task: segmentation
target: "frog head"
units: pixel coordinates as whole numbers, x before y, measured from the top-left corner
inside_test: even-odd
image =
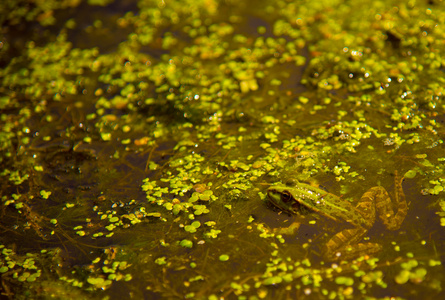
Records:
[[[299,201],[295,197],[295,193],[294,195],[292,187],[280,186],[274,186],[269,188],[267,192],[270,202],[276,207],[282,211],[286,212],[290,214],[296,214],[301,213],[302,207]]]
[[[267,193],[272,204],[281,210],[290,214],[295,214],[304,215],[313,212],[331,219],[335,221],[344,220],[349,220],[353,217],[352,206],[346,201],[319,188],[303,183],[298,183],[294,186],[278,185],[272,186],[268,189]]]

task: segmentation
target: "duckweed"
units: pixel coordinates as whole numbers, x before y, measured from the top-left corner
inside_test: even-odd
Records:
[[[219,256],[219,260],[224,262],[229,260],[230,256],[229,258],[229,255],[225,254],[223,254]]]
[[[19,298],[31,294],[41,298],[56,294],[62,298],[115,298],[114,291],[125,285],[136,298],[330,298],[349,299],[390,294],[395,297],[436,296],[443,288],[443,267],[440,262],[444,246],[441,236],[445,222],[443,138],[443,44],[443,7],[436,2],[396,1],[335,2],[329,1],[258,1],[254,2],[218,1],[131,1],[121,4],[97,1],[44,1],[25,7],[19,2],[0,4],[9,13],[1,18],[4,38],[0,45],[1,75],[0,96],[1,229],[0,268],[5,296]],[[390,189],[395,171],[402,175],[409,211],[401,229],[393,233],[376,226],[365,239],[382,243],[383,252],[334,263],[322,259],[323,244],[339,231],[338,225],[317,214],[289,216],[268,207],[266,188],[272,184],[308,181],[352,204],[370,187],[380,185]]]
[[[188,248],[192,248],[193,246],[193,242],[189,240],[186,239],[182,240],[179,244],[183,247]]]

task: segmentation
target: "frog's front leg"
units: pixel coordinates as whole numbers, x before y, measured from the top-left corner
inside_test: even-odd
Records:
[[[276,228],[272,231],[274,231],[274,233],[288,235],[294,235],[299,228],[301,224],[297,222],[293,222],[290,226],[283,228]]]
[[[346,229],[338,233],[331,238],[326,244],[323,250],[323,255],[325,259],[329,261],[333,261],[343,259],[349,259],[358,257],[364,255],[373,254],[379,252],[382,248],[380,244],[374,243],[358,243],[366,233],[368,230],[362,227],[357,227],[352,229]]]

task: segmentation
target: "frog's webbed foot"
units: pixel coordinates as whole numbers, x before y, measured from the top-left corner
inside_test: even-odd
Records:
[[[324,254],[324,258],[329,261],[347,260],[356,258],[367,255],[371,255],[380,252],[382,249],[382,245],[375,243],[360,243],[356,244],[352,244],[338,248],[335,252],[331,253],[325,252]]]
[[[290,235],[294,235],[299,228],[300,227],[300,223],[294,222],[289,226],[285,228],[275,228],[273,231],[274,233],[279,234]]]
[[[382,248],[381,244],[374,243],[358,243],[366,233],[368,231],[366,229],[359,227],[358,228],[348,229],[342,231],[333,236],[326,244],[323,250],[323,255],[326,260],[331,261],[356,258],[360,256],[373,254],[379,252]]]

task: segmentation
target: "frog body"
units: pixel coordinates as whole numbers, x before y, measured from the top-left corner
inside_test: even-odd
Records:
[[[406,216],[408,208],[401,184],[401,182],[396,173],[395,185],[396,195],[395,200],[396,212],[393,208],[393,203],[386,190],[380,186],[373,187],[363,194],[355,206],[350,202],[335,195],[327,192],[319,188],[303,183],[298,183],[291,187],[283,185],[271,186],[268,190],[268,196],[271,202],[281,210],[291,214],[299,214],[303,209],[326,217],[338,223],[349,223],[352,228],[343,230],[334,235],[326,244],[323,248],[323,255],[328,260],[348,259],[362,255],[375,253],[381,250],[381,245],[376,243],[360,243],[360,241],[370,228],[375,224],[376,213],[388,230],[395,230],[399,229]]]

